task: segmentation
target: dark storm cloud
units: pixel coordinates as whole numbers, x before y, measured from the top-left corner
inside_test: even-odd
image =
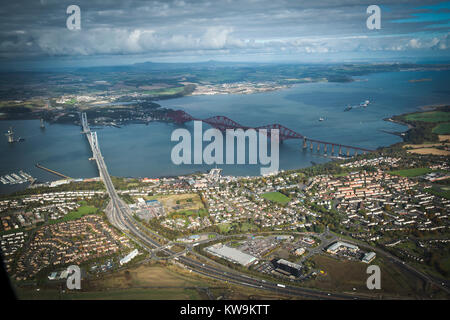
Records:
[[[0,8],[0,55],[5,58],[28,56],[84,56],[107,55],[161,55],[182,57],[187,54],[210,56],[217,54],[288,55],[339,52],[362,52],[420,50],[448,50],[448,22],[441,20],[424,21],[411,18],[419,12],[437,14],[443,10],[435,7],[440,1],[377,1],[382,9],[382,30],[372,31],[366,28],[366,9],[373,1],[334,0],[316,1],[241,0],[199,1],[178,0],[170,1],[130,1],[92,0],[86,1],[37,0],[4,2]],[[81,31],[71,31],[66,28],[66,9],[71,3],[81,7]]]

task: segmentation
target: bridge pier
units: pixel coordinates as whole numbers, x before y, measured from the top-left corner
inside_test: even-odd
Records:
[[[327,144],[324,144],[324,155],[327,156]]]
[[[310,145],[310,149],[312,152],[313,148],[313,143],[311,140]]]
[[[332,156],[334,153],[334,146],[336,145],[332,144],[331,147],[332,145],[331,154]]]
[[[306,149],[307,147],[307,142],[305,137],[303,140],[303,149]]]
[[[317,143],[317,152],[320,152],[320,143]]]
[[[341,156],[342,154],[342,147],[343,146],[339,145],[339,151],[338,155]]]
[[[348,147],[346,153],[347,157],[351,156],[350,155],[350,150]]]

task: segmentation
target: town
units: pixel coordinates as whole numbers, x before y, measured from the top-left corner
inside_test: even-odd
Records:
[[[435,257],[445,255],[440,249],[445,248],[448,242],[450,200],[442,193],[436,191],[434,184],[448,181],[448,162],[445,158],[416,155],[405,156],[380,153],[360,156],[300,170],[286,171],[258,177],[223,176],[220,169],[185,176],[152,178],[129,178],[117,179],[118,193],[127,203],[136,220],[145,228],[152,230],[166,239],[162,244],[177,249],[177,255],[196,255],[237,271],[266,279],[306,284],[327,276],[328,271],[318,258],[366,264],[381,258],[379,250],[436,277],[445,278],[448,274],[444,265],[437,263]],[[84,266],[88,277],[134,265],[146,259],[172,259],[166,255],[147,253],[132,239],[111,225],[103,212],[106,206],[107,194],[98,179],[65,179],[48,184],[34,185],[31,192],[12,198],[5,197],[0,201],[1,219],[1,247],[8,271],[19,284],[25,280],[42,279],[49,282],[66,277],[63,266],[75,263]],[[97,184],[95,190],[83,190],[83,184]],[[415,167],[426,164],[433,169],[422,172]]]

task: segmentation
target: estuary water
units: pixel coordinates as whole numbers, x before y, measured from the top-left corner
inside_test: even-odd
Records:
[[[423,106],[450,103],[450,71],[415,71],[409,72],[379,73],[355,78],[352,83],[318,83],[300,84],[284,90],[247,95],[191,96],[158,102],[164,107],[184,110],[197,118],[206,118],[218,115],[224,115],[243,125],[256,127],[268,124],[279,123],[310,138],[372,149],[402,141],[399,137],[383,131],[405,131],[406,127],[382,120],[395,115],[418,110]],[[86,138],[80,133],[81,128],[73,125],[47,124],[45,129],[40,129],[38,120],[23,120],[19,121],[0,121],[0,132],[5,133],[11,125],[16,136],[24,138],[24,142],[9,144],[4,136],[0,140],[0,176],[22,170],[43,181],[56,180],[60,178],[35,167],[36,162],[74,178],[85,178],[99,176],[95,163],[88,160],[91,154]],[[170,142],[172,131],[181,126],[169,123],[154,122],[149,124],[130,124],[120,128],[108,127],[97,130],[99,143],[110,173],[115,176],[132,177],[155,177],[181,175],[200,171],[204,172],[216,166],[200,165],[174,165],[171,160],[171,151],[176,142]],[[331,160],[320,153],[304,151],[300,140],[289,140],[280,145],[280,169],[291,169],[309,166],[313,163],[321,163]],[[253,165],[218,165],[225,174],[242,176],[247,175],[259,175],[261,164]],[[0,184],[0,193],[10,192],[25,187],[25,185],[7,186]],[[344,111],[347,105],[358,105],[366,100],[371,100],[368,107]],[[188,123],[181,127],[192,130],[194,124]],[[431,79],[431,81],[409,82],[414,79]]]

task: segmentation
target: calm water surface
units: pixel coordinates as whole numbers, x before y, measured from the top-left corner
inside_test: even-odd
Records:
[[[319,83],[303,84],[279,91],[248,95],[189,96],[160,102],[161,106],[184,110],[197,118],[206,118],[216,115],[224,115],[245,126],[258,126],[274,123],[279,123],[308,137],[333,142],[368,148],[375,148],[399,142],[400,138],[382,131],[404,131],[405,127],[381,120],[394,115],[414,111],[425,105],[450,103],[450,91],[446,85],[450,79],[450,71],[434,72],[407,72],[383,73],[360,77],[353,83]],[[24,170],[42,181],[55,180],[59,178],[34,167],[38,163],[74,178],[82,178],[99,176],[95,163],[88,160],[91,154],[86,138],[80,133],[80,128],[73,125],[48,124],[44,130],[39,129],[39,120],[0,121],[0,132],[5,133],[9,126],[13,127],[16,135],[27,139],[22,143],[8,144],[5,137],[0,139],[0,175]],[[109,127],[98,130],[99,143],[111,174],[116,176],[139,177],[154,177],[185,174],[211,169],[206,165],[173,165],[170,158],[171,149],[176,143],[170,141],[171,132],[180,126],[155,122],[148,125],[133,124],[118,128]],[[304,167],[330,160],[319,154],[302,151],[300,140],[289,140],[280,146],[280,169],[291,169]],[[225,174],[240,175],[259,175],[261,165],[222,165]],[[371,100],[370,106],[365,109],[354,109],[348,112],[343,111],[347,105],[357,105],[365,100]],[[0,184],[0,193],[9,192],[24,186],[7,187]],[[431,77],[432,81],[411,83],[407,80]],[[185,127],[192,130],[192,123],[187,123]],[[320,116],[326,119],[319,123]]]

